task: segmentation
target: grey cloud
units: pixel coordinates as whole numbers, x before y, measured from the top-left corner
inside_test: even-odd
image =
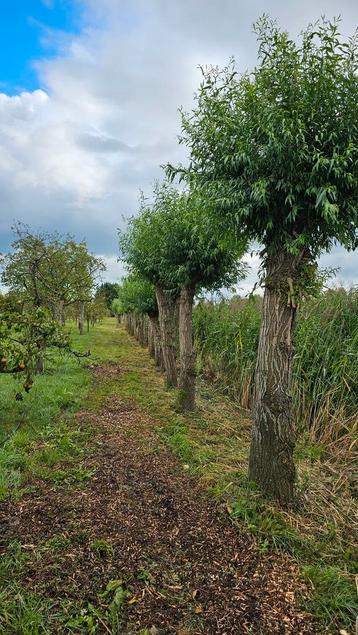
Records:
[[[344,17],[342,28],[345,34],[351,34],[357,23],[357,11],[354,2],[347,0],[286,1],[268,0],[180,0],[73,0],[81,8],[83,27],[81,34],[62,36],[47,29],[43,35],[48,39],[52,37],[59,48],[57,57],[36,62],[41,90],[10,97],[0,94],[0,221],[2,249],[8,244],[10,225],[14,219],[21,219],[34,226],[71,232],[79,238],[86,236],[91,249],[112,258],[117,252],[116,228],[124,223],[123,218],[136,213],[138,189],[150,190],[153,180],[162,177],[160,163],[185,161],[187,151],[176,142],[181,127],[177,107],[192,108],[193,94],[200,81],[199,64],[225,64],[234,54],[241,69],[254,66],[256,57],[256,43],[251,24],[265,11],[296,35],[324,12],[330,17],[341,13]],[[330,265],[342,264],[341,277],[354,282],[357,278],[358,256],[338,250],[324,257]]]
[[[82,147],[92,152],[120,152],[129,153],[133,151],[133,148],[116,138],[103,135],[99,135],[83,132],[77,136],[77,143]]]

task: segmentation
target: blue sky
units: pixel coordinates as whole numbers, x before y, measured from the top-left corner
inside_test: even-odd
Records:
[[[70,0],[0,0],[0,89],[10,95],[14,95],[25,90],[33,90],[41,86],[38,75],[34,66],[34,62],[44,56],[51,58],[57,54],[56,39],[46,37],[47,30],[70,33],[78,33],[81,27],[80,15],[77,5]]]

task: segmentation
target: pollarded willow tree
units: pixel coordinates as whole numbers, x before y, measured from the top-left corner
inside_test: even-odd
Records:
[[[119,233],[119,241],[120,255],[126,262],[131,272],[154,285],[159,314],[160,338],[167,385],[169,388],[177,386],[176,352],[176,310],[179,293],[179,287],[168,279],[167,273],[161,251],[162,246],[165,242],[166,232],[159,213],[161,195],[160,188],[156,187],[154,204],[152,206],[141,194],[139,215],[130,219],[126,231]]]
[[[290,389],[294,325],[297,303],[301,290],[308,286],[317,257],[338,241],[349,250],[357,246],[358,200],[358,35],[345,42],[338,32],[339,22],[321,21],[307,29],[297,43],[265,16],[256,23],[258,42],[258,65],[252,73],[238,75],[233,62],[225,69],[210,68],[204,71],[204,78],[197,96],[197,106],[191,114],[182,116],[182,140],[190,149],[190,163],[187,169],[168,166],[167,171],[172,178],[179,173],[207,197],[216,222],[262,244],[262,267],[264,290],[262,322],[255,378],[254,417],[249,469],[251,479],[257,482],[266,493],[286,504],[293,500],[295,473],[293,454],[295,437],[291,408]]]
[[[171,308],[170,327],[170,334],[167,341],[166,325],[167,298],[179,298],[179,332],[180,366],[178,404],[182,410],[194,409],[195,399],[195,357],[193,348],[192,315],[194,296],[200,290],[216,290],[234,285],[245,273],[245,268],[239,260],[245,249],[243,241],[218,239],[213,232],[212,224],[204,212],[200,198],[185,192],[180,192],[165,183],[155,187],[153,204],[149,205],[143,199],[140,216],[131,220],[127,232],[120,237],[122,255],[129,266],[155,285],[160,319],[164,362],[169,380],[175,372],[175,361],[173,353],[173,304]],[[171,356],[168,376],[168,339]]]
[[[158,366],[162,366],[162,360],[159,325],[159,313],[154,286],[147,280],[141,277],[137,274],[132,273],[123,280],[121,285],[118,285],[117,296],[112,303],[112,308],[116,315],[125,315],[127,320],[130,333],[135,336],[137,327],[141,332],[136,334],[143,345],[145,342],[143,316],[148,316],[148,346],[150,354],[153,356]],[[135,315],[137,324],[134,324],[132,319]]]

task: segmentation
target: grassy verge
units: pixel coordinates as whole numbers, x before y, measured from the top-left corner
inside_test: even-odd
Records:
[[[59,462],[77,457],[81,450],[83,433],[73,423],[73,415],[79,407],[88,390],[89,384],[89,373],[74,360],[67,358],[52,357],[48,362],[46,373],[36,379],[32,391],[21,401],[14,400],[17,382],[9,377],[1,377],[0,390],[1,409],[0,422],[0,500],[10,496],[14,498],[20,496],[33,476],[45,476],[47,469]]]
[[[55,478],[53,468],[56,464],[66,464],[68,472],[71,463],[84,453],[89,431],[83,432],[76,424],[75,414],[85,402],[87,410],[100,407],[106,396],[115,390],[115,379],[101,378],[100,382],[92,380],[90,369],[98,363],[107,362],[122,363],[132,346],[124,341],[119,344],[112,320],[107,320],[91,332],[80,337],[72,326],[73,345],[76,350],[83,351],[91,350],[91,355],[86,361],[79,363],[76,358],[51,353],[46,361],[45,373],[37,377],[32,389],[23,401],[15,401],[15,395],[19,386],[18,381],[9,376],[2,375],[0,383],[0,401],[2,405],[0,413],[0,500],[10,497],[17,498],[25,491],[34,476]],[[57,475],[59,482],[62,478],[61,469]],[[79,472],[79,480],[84,476]]]
[[[74,348],[81,351],[91,350],[91,358],[80,364],[72,357],[51,354],[47,360],[45,374],[37,378],[31,391],[21,402],[14,400],[19,384],[10,377],[1,376],[0,389],[1,410],[0,421],[0,501],[16,500],[31,489],[34,479],[41,478],[61,487],[72,488],[91,478],[93,473],[81,465],[81,460],[93,450],[93,439],[96,431],[79,426],[75,416],[81,407],[91,410],[98,410],[103,404],[107,396],[116,391],[116,378],[107,377],[93,378],[90,368],[104,362],[121,363],[125,360],[133,347],[126,338],[119,338],[112,320],[106,320],[94,330],[80,338],[72,326]],[[48,543],[37,545],[36,549],[14,542],[6,546],[0,560],[0,633],[4,635],[17,634],[26,635],[49,634],[57,632],[76,633],[96,633],[98,624],[104,624],[112,632],[119,632],[120,614],[124,591],[119,581],[113,581],[105,588],[98,590],[98,601],[95,608],[92,604],[73,601],[62,603],[61,610],[54,612],[51,601],[42,596],[31,593],[21,582],[26,563],[30,559],[41,559],[49,550],[57,564],[61,567],[62,554],[68,546],[64,535],[54,535]],[[79,529],[78,540],[83,538]]]
[[[215,415],[211,422],[199,415],[186,419],[175,417],[162,429],[162,436],[183,462],[225,506],[233,522],[239,527],[248,529],[255,537],[259,549],[263,554],[273,550],[291,555],[297,562],[304,578],[312,589],[310,601],[306,605],[307,610],[316,616],[331,629],[351,628],[358,612],[358,605],[354,579],[357,563],[353,542],[354,523],[347,529],[345,519],[341,526],[335,524],[335,520],[312,505],[302,503],[296,510],[283,511],[263,498],[246,476],[247,468],[248,444],[239,426],[235,431],[235,420],[222,412],[217,419]]]
[[[82,404],[88,410],[100,408],[108,395],[115,394],[132,400],[156,421],[161,440],[176,453],[185,469],[195,474],[206,488],[225,506],[233,523],[252,532],[262,553],[274,550],[292,554],[313,591],[307,608],[335,632],[337,628],[349,628],[358,610],[353,579],[354,558],[354,502],[333,486],[340,477],[332,473],[330,482],[322,470],[323,448],[302,437],[297,449],[301,503],[296,510],[285,512],[264,500],[246,477],[250,422],[246,414],[212,385],[200,381],[198,408],[195,413],[184,416],[175,413],[175,394],[165,390],[162,377],[145,351],[111,320],[106,320],[90,334],[75,338],[74,345],[81,350],[91,349],[90,365],[106,361],[119,364],[124,371],[115,377],[107,376],[91,379],[90,371],[71,359],[51,359],[46,374],[37,381],[27,400],[21,403],[12,401],[16,386],[12,380],[2,381],[0,388],[3,406],[1,431],[4,436],[16,427],[21,415],[25,421],[1,448],[2,497],[18,497],[29,488],[33,477],[50,478],[62,486],[70,487],[92,476],[81,467],[81,459],[88,450],[88,435],[96,432],[84,432],[76,423],[75,414]],[[118,620],[123,589],[115,580],[111,588],[98,589],[99,616],[93,605],[83,605],[75,601],[62,607],[61,614],[53,614],[51,603],[24,590],[21,584],[22,569],[29,556],[25,546],[14,543],[8,549],[0,564],[0,633],[20,633],[24,635],[60,632],[77,633],[95,633],[98,624],[104,623],[115,633],[111,620]],[[50,544],[39,545],[32,557],[43,558],[43,550],[51,550],[60,567],[64,536],[54,536]],[[328,487],[332,500],[327,500]]]

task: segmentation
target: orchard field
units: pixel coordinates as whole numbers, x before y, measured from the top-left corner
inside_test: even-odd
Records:
[[[294,40],[265,14],[254,25],[258,46],[258,65],[249,73],[239,73],[233,59],[226,68],[206,67],[190,113],[181,112],[181,141],[188,153],[186,165],[166,163],[164,180],[155,182],[151,194],[140,193],[138,210],[118,232],[119,257],[125,272],[119,282],[102,282],[106,262],[69,234],[36,231],[20,222],[13,227],[14,238],[8,253],[1,255],[0,334],[0,633],[4,635],[98,634],[127,635],[352,635],[357,616],[358,317],[358,290],[332,287],[333,270],[319,268],[319,257],[338,243],[349,252],[358,248],[358,35],[346,40],[339,34],[339,20],[320,19]],[[254,249],[260,261],[257,283],[249,296],[238,297],[236,290],[249,273],[247,254]]]

